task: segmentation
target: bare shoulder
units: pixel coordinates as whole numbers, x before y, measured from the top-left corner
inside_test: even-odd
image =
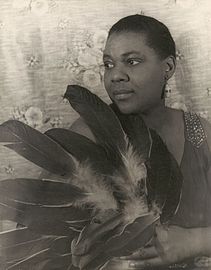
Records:
[[[211,123],[209,122],[205,119],[201,117],[200,116],[200,120],[205,132],[207,138],[207,142],[209,146],[210,150],[211,148]]]
[[[83,119],[81,117],[79,118],[71,125],[70,130],[87,137],[88,138],[95,142],[96,141],[94,136],[90,129]]]

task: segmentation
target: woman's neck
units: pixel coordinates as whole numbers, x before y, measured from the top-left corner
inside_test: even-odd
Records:
[[[164,128],[163,127],[169,124],[170,114],[171,109],[166,107],[165,106],[164,104],[160,104],[143,113],[141,113],[141,115],[143,118],[145,122],[148,127],[153,129],[159,132],[160,131]]]

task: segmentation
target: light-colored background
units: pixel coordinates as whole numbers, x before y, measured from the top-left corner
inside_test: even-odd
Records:
[[[109,27],[120,18],[127,15],[138,13],[153,16],[166,24],[169,28],[177,44],[177,56],[178,62],[176,74],[170,82],[170,88],[167,100],[167,105],[188,110],[194,110],[210,121],[211,115],[211,2],[206,0],[92,0],[0,0],[0,123],[12,118],[18,119],[42,131],[55,127],[69,127],[77,116],[66,102],[62,98],[68,84],[81,84],[101,96],[104,100],[109,101],[103,88],[103,83],[102,51]],[[40,169],[34,165],[1,146],[0,151],[0,179],[19,177],[36,176]],[[2,229],[8,228],[8,224],[0,224]]]

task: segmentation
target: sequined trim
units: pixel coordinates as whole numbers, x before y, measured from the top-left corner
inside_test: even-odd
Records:
[[[185,125],[186,127],[186,139],[192,143],[195,147],[199,148],[206,139],[206,135],[205,133],[202,125],[200,119],[196,113],[186,112],[184,114]]]

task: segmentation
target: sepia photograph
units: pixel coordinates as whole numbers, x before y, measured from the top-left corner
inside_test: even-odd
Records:
[[[171,270],[211,270],[211,1],[205,0],[0,0],[0,270]]]

